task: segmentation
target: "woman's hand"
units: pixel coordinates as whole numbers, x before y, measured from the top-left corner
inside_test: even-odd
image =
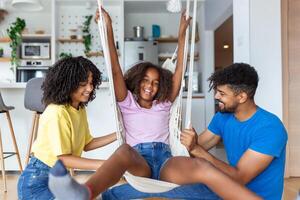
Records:
[[[193,19],[189,16],[187,19],[186,15],[186,11],[183,11],[181,14],[181,18],[180,22],[179,33],[178,37],[181,38],[181,37],[185,37],[186,30],[189,25],[191,19]]]

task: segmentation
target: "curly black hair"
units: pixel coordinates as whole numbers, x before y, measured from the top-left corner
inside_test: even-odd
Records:
[[[208,80],[210,82],[209,86],[210,90],[215,88],[216,90],[217,86],[223,85],[227,85],[237,94],[241,92],[243,92],[247,93],[248,97],[253,100],[258,84],[258,79],[259,81],[258,75],[254,67],[250,66],[249,64],[243,63],[235,63],[231,65],[220,70],[219,70],[212,74]]]
[[[61,105],[64,104],[71,104],[71,95],[79,86],[80,82],[87,82],[89,73],[92,73],[93,80],[92,83],[94,88],[89,98],[89,101],[85,103],[80,103],[80,107],[86,106],[88,102],[93,100],[96,95],[96,89],[98,89],[102,81],[101,77],[101,73],[97,67],[89,60],[81,56],[77,57],[72,57],[64,58],[56,62],[49,70],[41,87],[43,91],[43,96],[42,100],[45,105],[48,105],[52,103]]]
[[[140,88],[140,84],[144,77],[145,77],[146,71],[150,68],[152,68],[158,71],[159,75],[159,88],[157,93],[154,98],[154,100],[159,100],[157,101],[162,102],[167,101],[169,97],[172,89],[172,77],[173,75],[171,71],[162,68],[149,62],[142,62],[133,66],[133,67],[126,71],[124,77],[127,88],[135,95],[139,97]]]

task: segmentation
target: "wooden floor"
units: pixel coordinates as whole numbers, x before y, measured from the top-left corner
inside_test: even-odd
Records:
[[[17,185],[18,175],[16,174],[8,174],[7,177],[7,186],[8,190],[7,193],[3,192],[3,185],[2,178],[1,176],[0,185],[0,200],[17,200]],[[284,193],[283,200],[296,200],[296,196],[300,188],[300,178],[288,178],[290,179],[285,179]],[[81,174],[75,176],[78,181],[81,182],[85,181],[88,177],[90,175],[86,174]],[[151,200],[155,200],[153,197]],[[146,199],[149,200],[151,199]]]

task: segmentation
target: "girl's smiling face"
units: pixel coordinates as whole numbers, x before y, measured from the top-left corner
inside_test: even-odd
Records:
[[[88,78],[86,82],[80,82],[79,86],[71,95],[71,106],[72,106],[77,109],[79,108],[80,103],[83,103],[88,102],[89,99],[92,91],[93,91],[94,87],[93,86],[93,76],[91,72],[88,73]]]
[[[140,84],[139,100],[145,102],[152,102],[157,93],[159,88],[160,78],[159,73],[156,69],[152,68],[148,68],[145,74],[145,75]]]

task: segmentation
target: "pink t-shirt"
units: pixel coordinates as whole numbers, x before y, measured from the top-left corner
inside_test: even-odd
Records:
[[[149,109],[143,108],[139,105],[130,91],[128,91],[127,96],[122,102],[118,102],[118,104],[122,113],[125,130],[125,134],[126,142],[131,146],[135,146],[136,144],[150,142],[162,142],[168,144],[169,132],[169,126],[170,110],[172,103],[168,101],[167,102],[159,103],[155,100],[151,108]]]

